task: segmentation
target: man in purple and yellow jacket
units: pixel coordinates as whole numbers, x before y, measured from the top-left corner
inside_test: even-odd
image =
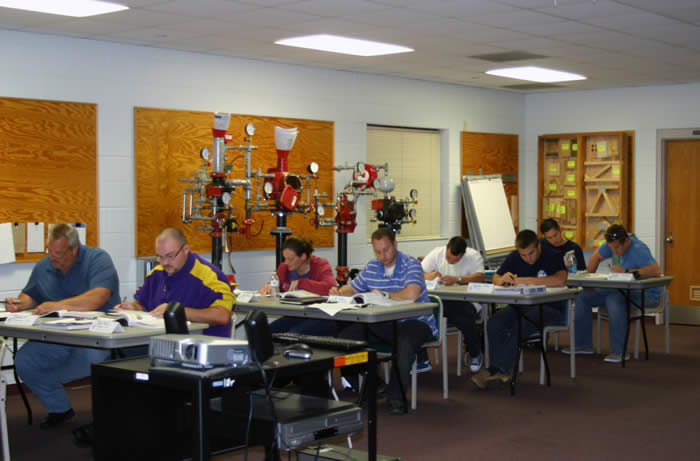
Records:
[[[147,275],[142,286],[135,292],[133,303],[122,303],[121,308],[149,311],[153,316],[162,316],[169,302],[175,301],[184,304],[187,321],[199,323],[206,323],[211,326],[202,332],[207,335],[229,337],[231,329],[231,314],[235,300],[231,287],[222,271],[191,251],[184,235],[178,228],[166,228],[157,236],[155,244],[157,258],[160,264]]]

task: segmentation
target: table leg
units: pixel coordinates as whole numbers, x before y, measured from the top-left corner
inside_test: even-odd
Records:
[[[631,317],[631,295],[629,287],[625,292],[626,304],[625,302],[626,308],[627,327],[626,330],[625,337],[622,354],[621,360],[622,367],[625,368],[626,366],[626,355],[629,336],[630,326],[632,320]]]
[[[398,362],[400,358],[398,352],[398,321],[394,320],[392,323],[393,332],[392,337],[392,371],[395,375],[399,388],[402,398],[404,413],[408,413],[408,405],[407,400],[405,394],[405,389],[404,384],[401,379],[399,370],[398,366]]]
[[[17,338],[13,338],[13,349],[12,353],[13,357],[13,376],[23,402],[27,412],[27,417],[28,425],[32,425],[32,410],[21,382],[17,374],[16,366],[14,366],[17,349]]]
[[[517,348],[515,359],[512,369],[512,375],[510,385],[511,396],[515,396],[515,387],[517,379],[519,366],[518,368],[521,351],[522,353],[522,344],[523,340],[522,331],[522,323],[521,312],[518,306],[513,306],[516,313],[518,335]]]
[[[645,305],[645,291],[643,288],[641,291],[641,301],[639,309],[640,309],[641,313],[640,321],[641,323],[644,342],[645,348],[646,360],[649,360],[649,351],[648,344],[644,319],[645,319],[644,307]],[[664,301],[660,299],[660,303]]]
[[[367,383],[369,387],[368,410],[368,461],[376,461],[377,453],[377,408],[376,399],[377,377],[377,371],[376,352],[371,350],[368,355]]]
[[[208,438],[204,435],[208,433],[207,421],[208,417],[208,403],[209,401],[208,394],[204,389],[205,384],[203,380],[197,380],[195,386],[192,407],[195,427],[192,435],[193,447],[193,461],[204,461],[209,459],[209,453]]]
[[[539,341],[540,349],[545,369],[547,386],[551,388],[551,377],[547,359],[546,349],[546,345],[544,343],[544,331],[543,310],[544,307],[541,303],[539,306],[539,319],[537,327],[539,331]]]

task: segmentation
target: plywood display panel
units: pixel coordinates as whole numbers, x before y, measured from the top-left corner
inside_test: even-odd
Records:
[[[0,98],[0,156],[2,160],[0,171],[0,188],[2,192],[2,205],[0,209],[0,222],[43,222],[45,237],[49,224],[62,222],[85,223],[87,232],[87,245],[98,246],[97,127],[97,105],[85,103],[13,98]],[[16,254],[17,262],[37,261],[44,257],[44,253],[24,253]]]
[[[191,178],[196,170],[203,166],[198,152],[203,147],[212,148],[213,113],[136,107],[134,111],[136,198],[136,257],[154,256],[154,238],[161,229],[171,226],[182,228],[194,252],[211,253],[211,239],[206,231],[193,229],[207,223],[196,221],[186,225],[181,222],[183,189],[189,185],[178,180],[182,178]],[[316,184],[319,191],[329,194],[327,201],[333,201],[334,122],[232,114],[228,132],[234,137],[228,145],[244,145],[244,126],[251,121],[257,128],[252,144],[258,147],[252,153],[251,167],[255,171],[259,168],[264,172],[278,164],[274,140],[274,127],[299,128],[299,134],[288,158],[289,171],[305,175],[307,165],[313,160],[319,164],[319,179],[311,184]],[[276,219],[268,212],[254,212],[253,237],[249,239],[242,235],[234,234],[231,251],[275,249],[275,240],[269,231],[276,226]],[[311,221],[312,215],[295,214],[288,217],[287,224],[294,234],[312,239],[315,247],[332,247],[334,243],[334,228],[316,228]],[[232,163],[231,179],[244,179],[243,151],[228,150],[226,163]],[[244,219],[243,188],[237,187],[231,202],[239,222]],[[306,200],[305,192],[301,199]]]
[[[518,158],[519,154],[518,145],[518,136],[509,134],[482,133],[474,132],[461,132],[461,161],[460,178],[469,172],[475,175],[484,174],[482,175],[498,174],[509,175],[515,178],[515,182],[505,182],[504,186],[515,229],[518,229]],[[463,235],[467,235],[466,223],[463,216],[462,221]]]

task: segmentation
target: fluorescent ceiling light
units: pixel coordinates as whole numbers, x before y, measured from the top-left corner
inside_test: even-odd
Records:
[[[533,66],[525,66],[521,67],[517,67],[497,69],[487,71],[486,74],[522,80],[546,83],[571,81],[580,80],[586,80],[585,76],[573,73],[544,68]]]
[[[88,0],[0,0],[0,7],[4,7],[44,13],[76,17],[86,17],[129,9],[123,5],[108,2]]]
[[[338,53],[362,56],[372,56],[410,52],[414,51],[413,49],[397,45],[360,39],[327,34],[312,35],[282,39],[275,42],[277,44]]]

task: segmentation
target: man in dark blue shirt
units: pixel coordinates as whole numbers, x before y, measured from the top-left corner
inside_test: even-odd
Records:
[[[6,298],[7,310],[11,312],[31,309],[33,314],[45,314],[57,310],[92,311],[96,310],[105,311],[119,303],[119,282],[117,272],[109,255],[104,250],[80,245],[77,231],[69,224],[58,224],[48,234],[48,255],[36,264],[25,287],[17,298]],[[64,383],[89,376],[91,372],[91,364],[105,360],[109,354],[109,350],[69,346],[42,342],[28,341],[17,351],[15,365],[19,376],[48,410],[48,417],[41,422],[40,427],[46,429],[60,425],[75,415],[64,387]]]
[[[579,271],[586,271],[586,261],[581,247],[573,241],[569,240],[563,235],[559,225],[556,220],[549,218],[542,221],[540,225],[540,230],[543,235],[541,241],[542,247],[548,247],[560,254],[563,259],[568,252],[573,252],[576,263],[576,269]]]
[[[516,249],[506,259],[494,275],[493,280],[494,285],[515,285],[528,284],[545,285],[549,287],[563,287],[567,280],[567,272],[560,254],[542,246],[535,232],[528,230],[518,232],[515,243]],[[511,369],[517,354],[519,336],[516,307],[508,306],[496,313],[488,322],[487,327],[489,340],[490,366],[472,377],[472,382],[480,389],[486,389],[489,383],[493,382],[505,384],[511,380]],[[558,324],[565,307],[565,302],[544,305],[542,313],[544,324]],[[539,316],[539,307],[520,307],[523,316],[535,322]],[[521,324],[524,338],[537,332],[534,324],[524,318]]]

